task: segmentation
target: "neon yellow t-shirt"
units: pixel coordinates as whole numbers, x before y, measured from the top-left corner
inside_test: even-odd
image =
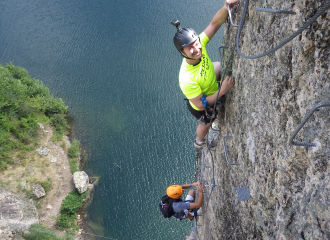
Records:
[[[218,86],[215,73],[213,64],[208,55],[205,47],[209,41],[208,37],[204,32],[199,35],[202,48],[202,57],[200,62],[196,65],[191,65],[186,62],[186,59],[183,59],[179,75],[179,81],[180,87],[185,96],[189,99],[195,98],[202,93],[208,96],[212,95],[218,90]],[[199,110],[191,101],[190,104],[195,110]]]

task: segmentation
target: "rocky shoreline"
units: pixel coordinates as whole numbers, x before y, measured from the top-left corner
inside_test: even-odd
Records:
[[[56,220],[60,214],[61,204],[67,195],[75,189],[80,193],[88,191],[88,195],[83,202],[86,203],[92,199],[94,185],[90,183],[88,175],[82,171],[71,173],[68,155],[68,149],[71,145],[67,135],[62,142],[55,142],[51,140],[53,134],[52,127],[38,123],[39,127],[39,135],[40,145],[35,152],[28,154],[24,165],[11,166],[1,172],[0,179],[0,239],[24,239],[21,234],[28,233],[29,227],[33,224],[40,224],[55,231],[60,235],[64,234],[55,227]],[[77,223],[78,227],[82,222],[82,217],[78,215]],[[75,232],[77,237],[84,231],[81,229]],[[93,182],[97,182],[93,177]],[[38,182],[45,183],[40,185]]]

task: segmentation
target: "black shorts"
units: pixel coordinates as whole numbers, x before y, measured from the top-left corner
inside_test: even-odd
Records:
[[[191,105],[189,101],[187,101],[187,106],[192,115],[198,120],[199,119],[203,116],[204,116],[204,122],[206,123],[210,123],[210,119],[208,119],[206,115],[204,110],[200,111],[194,109]]]

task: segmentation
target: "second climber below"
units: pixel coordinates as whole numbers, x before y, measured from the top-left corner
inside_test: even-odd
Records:
[[[233,87],[235,83],[234,79],[228,76],[226,77],[221,86],[220,92],[218,95],[218,85],[217,81],[220,77],[220,62],[211,62],[206,50],[206,46],[219,29],[226,20],[228,16],[228,11],[227,7],[228,3],[231,8],[238,4],[238,0],[226,0],[224,6],[215,15],[210,23],[203,32],[199,36],[191,27],[181,28],[179,21],[175,20],[171,22],[177,28],[177,32],[174,37],[174,45],[184,58],[180,69],[179,78],[180,87],[186,97],[189,101],[187,104],[189,110],[198,121],[198,125],[196,131],[197,137],[194,143],[196,148],[206,147],[205,138],[208,132],[210,121],[205,112],[205,107],[213,105],[217,101],[229,90]]]

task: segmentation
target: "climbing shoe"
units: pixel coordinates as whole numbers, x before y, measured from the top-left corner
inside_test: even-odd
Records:
[[[206,142],[201,142],[203,143],[199,144],[195,141],[197,140],[195,138],[194,144],[195,148],[199,149],[206,148],[207,147]]]
[[[216,147],[217,143],[218,142],[213,140],[209,141],[207,142],[209,143],[203,142],[200,144],[197,143],[195,139],[194,144],[195,148],[198,149],[207,148],[211,148]]]

